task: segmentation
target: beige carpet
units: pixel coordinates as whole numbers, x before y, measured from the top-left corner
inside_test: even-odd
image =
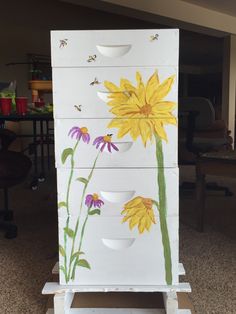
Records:
[[[26,183],[11,190],[11,207],[15,209],[15,220],[19,229],[19,236],[13,240],[7,240],[0,233],[0,314],[40,314],[44,314],[47,301],[47,297],[41,295],[41,290],[44,284],[51,275],[51,270],[56,260],[57,240],[56,197],[55,177],[52,173],[47,181],[41,184],[37,191],[28,190]],[[226,198],[218,194],[214,194],[208,197],[207,208],[207,221],[205,233],[200,234],[186,224],[190,225],[194,223],[194,194],[188,193],[181,198],[181,219],[185,224],[181,224],[180,235],[180,260],[184,263],[187,273],[187,278],[191,284],[193,290],[191,297],[197,314],[236,314],[236,300],[235,296],[236,286],[236,234],[235,229],[236,215],[235,196],[231,198]],[[223,180],[236,194],[236,180]],[[189,177],[191,173],[187,171]]]

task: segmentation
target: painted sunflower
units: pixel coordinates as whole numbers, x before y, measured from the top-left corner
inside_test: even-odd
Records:
[[[176,125],[176,119],[172,113],[173,109],[177,106],[175,102],[165,100],[165,98],[171,90],[175,76],[172,76],[160,83],[157,71],[155,71],[146,84],[144,84],[140,73],[136,72],[137,87],[133,86],[129,80],[125,79],[120,79],[120,86],[117,86],[111,82],[105,80],[104,85],[110,91],[108,105],[111,107],[110,112],[116,116],[107,127],[112,128],[118,128],[119,130],[116,137],[121,138],[129,132],[134,141],[140,136],[141,136],[144,145],[146,146],[147,140],[151,141],[154,134],[167,142],[167,135],[164,128],[165,124],[171,124]]]
[[[125,222],[129,221],[129,227],[131,230],[136,226],[137,226],[140,234],[144,232],[145,230],[149,231],[152,224],[156,224],[153,207],[153,202],[150,198],[146,198],[139,196],[136,197],[124,205],[124,210],[120,213],[125,216],[121,222]]]

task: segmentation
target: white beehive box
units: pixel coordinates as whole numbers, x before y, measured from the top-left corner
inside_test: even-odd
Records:
[[[134,286],[178,284],[178,182],[177,149],[178,49],[178,30],[113,30],[111,31],[55,31],[51,32],[53,76],[53,95],[55,126],[55,147],[58,187],[59,247],[60,283],[75,285],[101,285]]]

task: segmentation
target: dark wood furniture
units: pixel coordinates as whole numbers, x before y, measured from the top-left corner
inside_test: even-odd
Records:
[[[32,134],[20,134],[16,137],[27,137],[33,139],[33,143],[28,147],[34,155],[34,159],[33,161],[34,167],[34,177],[31,184],[32,189],[37,189],[38,181],[43,181],[45,177],[45,172],[44,155],[45,157],[44,145],[46,144],[47,153],[47,157],[48,168],[50,167],[49,150],[49,146],[50,142],[52,142],[50,134],[49,121],[53,120],[53,112],[29,112],[25,115],[20,115],[13,113],[7,116],[0,114],[0,128],[5,128],[5,121],[15,121],[19,122],[24,121],[31,121],[33,126],[32,130]],[[38,163],[38,156],[37,147],[40,146],[41,162],[41,169],[39,174]]]
[[[200,232],[203,232],[204,228],[205,203],[206,195],[206,183],[205,179],[207,175],[227,177],[231,177],[236,178],[236,151],[224,151],[220,152],[216,152],[206,153],[202,155],[198,159],[196,165],[196,200],[197,198],[196,206],[197,216],[198,218],[197,227]]]

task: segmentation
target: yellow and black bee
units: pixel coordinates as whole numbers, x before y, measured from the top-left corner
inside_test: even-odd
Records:
[[[96,57],[98,57],[96,55],[92,55],[91,57],[90,55],[87,61],[87,62],[91,62],[96,61]]]
[[[89,84],[92,86],[99,84],[101,84],[95,76],[94,80]]]
[[[60,44],[59,48],[62,48],[66,46],[67,44],[68,39],[62,39],[61,41],[60,39]]]
[[[82,105],[74,105],[74,106],[80,113],[82,111],[81,106]]]
[[[159,35],[157,34],[153,35],[150,36],[150,41],[158,40]]]

